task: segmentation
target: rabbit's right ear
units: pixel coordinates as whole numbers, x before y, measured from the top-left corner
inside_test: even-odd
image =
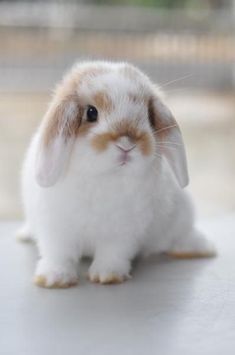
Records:
[[[149,118],[152,125],[155,129],[155,136],[157,141],[159,145],[159,149],[165,157],[175,175],[176,178],[180,186],[183,188],[187,185],[189,181],[186,156],[183,139],[180,129],[176,121],[171,112],[165,104],[156,96],[150,99],[149,104]]]
[[[77,98],[71,95],[67,95],[66,97],[60,98],[55,97],[46,114],[39,132],[39,138],[36,155],[36,179],[39,185],[43,187],[48,187],[54,185],[58,179],[69,160],[69,158],[82,118],[82,113],[77,101]]]

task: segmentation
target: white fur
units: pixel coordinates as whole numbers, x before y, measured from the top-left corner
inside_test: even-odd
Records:
[[[115,103],[115,109],[90,131],[88,136],[77,139],[74,144],[68,164],[55,184],[47,188],[39,186],[35,178],[35,162],[41,137],[40,129],[34,137],[28,151],[23,170],[23,198],[28,229],[36,239],[41,259],[36,270],[36,276],[43,276],[46,280],[45,286],[52,286],[56,283],[66,284],[77,279],[77,265],[80,258],[85,255],[91,256],[93,260],[89,272],[90,279],[105,282],[112,275],[123,279],[129,275],[131,268],[131,261],[138,254],[146,254],[172,251],[179,252],[188,252],[212,254],[214,249],[194,228],[194,221],[191,203],[186,193],[179,185],[165,157],[159,153],[156,145],[154,154],[143,156],[137,147],[131,153],[132,160],[124,166],[118,165],[119,152],[115,144],[111,144],[105,152],[99,153],[92,148],[90,141],[94,134],[107,131],[112,124],[120,120],[131,119],[136,120],[136,125],[151,132],[144,103],[134,103],[127,99],[127,92],[139,93],[150,90],[149,81],[143,74],[139,74],[139,85],[127,78],[120,78],[117,70],[125,64],[100,63],[110,69],[111,73],[102,75],[94,86],[94,77],[92,87],[88,80],[80,90],[85,101],[89,100],[94,92],[105,87]],[[73,70],[78,70],[79,66]]]

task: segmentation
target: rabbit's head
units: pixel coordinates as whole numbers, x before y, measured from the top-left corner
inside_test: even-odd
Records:
[[[188,178],[185,152],[181,134],[178,126],[170,111],[163,103],[156,88],[145,75],[136,68],[126,63],[89,62],[76,65],[57,88],[53,99],[41,125],[39,133],[39,142],[36,160],[37,180],[40,185],[45,187],[55,184],[64,169],[68,168],[72,158],[77,162],[77,169],[87,169],[94,172],[111,170],[116,171],[121,169],[128,171],[136,172],[141,169],[146,171],[147,166],[152,166],[164,156],[171,167],[181,187],[187,186]]]

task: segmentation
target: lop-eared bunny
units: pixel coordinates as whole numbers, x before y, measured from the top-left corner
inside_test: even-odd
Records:
[[[57,88],[54,97],[39,129],[36,133],[29,148],[23,170],[23,198],[25,209],[26,223],[20,233],[21,238],[28,239],[31,235],[36,241],[39,249],[40,257],[35,274],[35,284],[45,287],[68,287],[77,283],[78,279],[77,265],[81,256],[91,256],[93,260],[89,270],[89,279],[94,282],[107,283],[121,282],[129,277],[132,259],[137,255],[164,252],[177,257],[210,256],[214,255],[214,247],[194,227],[193,213],[190,201],[183,188],[188,184],[188,174],[183,140],[178,126],[170,111],[162,101],[156,88],[144,74],[131,65],[124,63],[90,62],[76,65]]]

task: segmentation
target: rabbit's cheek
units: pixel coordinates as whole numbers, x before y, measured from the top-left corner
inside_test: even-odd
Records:
[[[148,156],[152,154],[153,154],[154,149],[154,145],[150,135],[148,133],[144,133],[141,137],[137,142],[137,146],[138,146],[140,151],[144,156]]]
[[[113,139],[111,134],[109,133],[105,133],[101,134],[98,134],[94,136],[91,140],[91,145],[93,149],[97,152],[103,152],[108,149],[108,148],[110,144]]]

